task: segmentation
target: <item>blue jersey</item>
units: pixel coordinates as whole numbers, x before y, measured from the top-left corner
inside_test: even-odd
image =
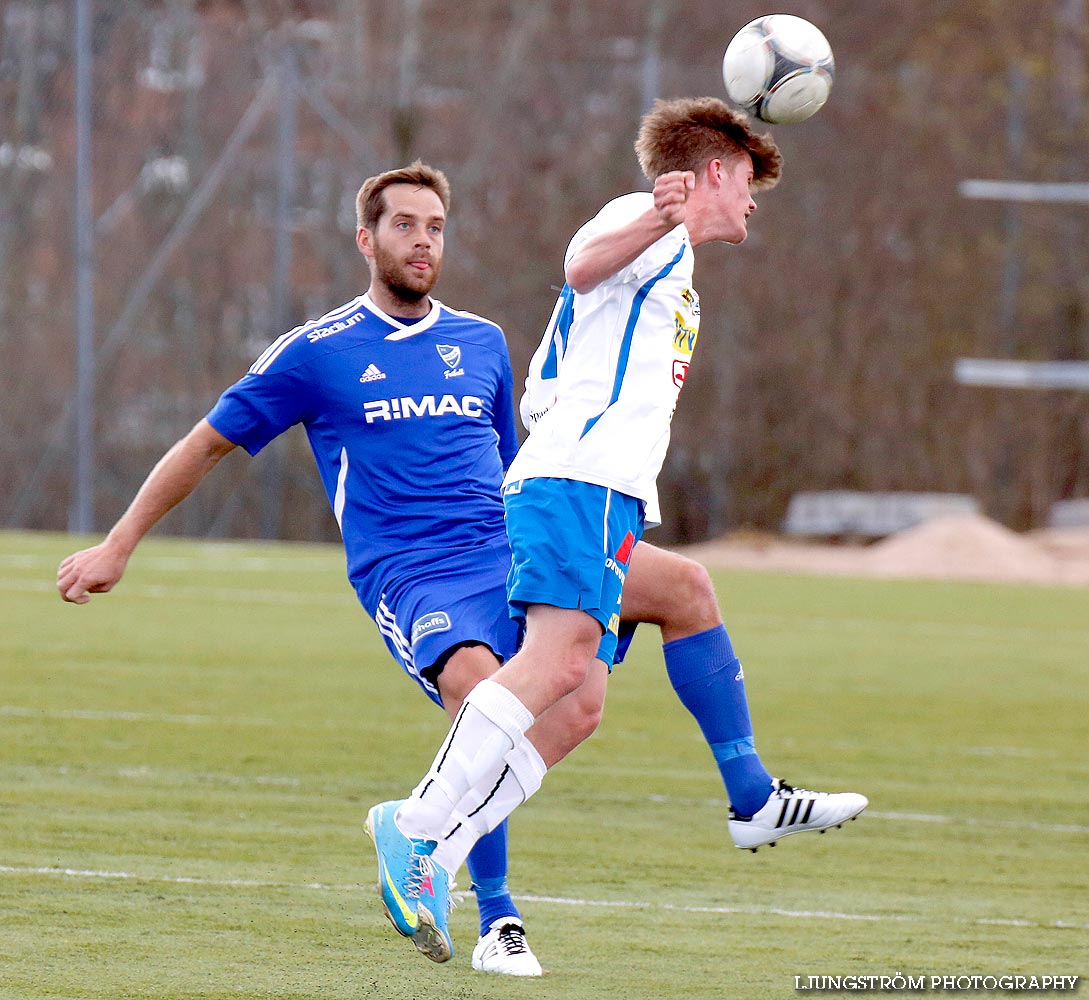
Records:
[[[224,393],[206,418],[217,431],[253,455],[293,424],[303,424],[346,548],[348,575],[364,607],[374,616],[386,582],[440,558],[492,544],[506,545],[500,485],[518,446],[513,413],[513,379],[508,349],[500,327],[475,315],[452,310],[434,299],[429,315],[409,325],[390,318],[365,295],[282,336],[263,353],[244,377]]]

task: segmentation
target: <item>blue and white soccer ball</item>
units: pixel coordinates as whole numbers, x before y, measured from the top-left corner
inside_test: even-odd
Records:
[[[769,14],[753,20],[736,34],[725,51],[722,69],[726,91],[731,100],[761,120],[773,124],[797,123],[807,120],[821,108],[828,99],[834,77],[834,59],[830,45],[821,31],[807,20],[790,14]]]

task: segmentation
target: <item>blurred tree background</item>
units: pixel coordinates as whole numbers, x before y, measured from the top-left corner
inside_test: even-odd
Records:
[[[439,298],[502,324],[520,378],[551,310],[569,236],[610,197],[644,187],[631,148],[639,117],[655,96],[723,94],[718,66],[729,36],[768,7],[753,0],[535,0],[97,0],[92,5],[95,406],[94,527],[101,532],[118,516],[154,462],[279,333],[362,292],[367,271],[354,246],[354,194],[365,176],[419,157],[447,171],[455,191]],[[1089,496],[1089,393],[968,388],[953,382],[953,361],[960,355],[1045,360],[1089,359],[1089,206],[968,201],[957,192],[964,178],[1089,182],[1089,0],[791,0],[774,8],[808,17],[824,30],[836,51],[837,77],[830,103],[809,123],[772,129],[787,159],[782,185],[762,196],[745,245],[708,247],[696,264],[704,324],[661,482],[666,519],[656,542],[696,541],[740,526],[775,530],[793,493],[818,488],[972,493],[989,515],[1019,530],[1041,524],[1054,501]],[[0,410],[3,429],[0,525],[61,530],[71,523],[76,440],[75,5],[71,0],[0,1]],[[237,454],[162,525],[173,533],[331,540],[337,535],[301,433],[292,432],[253,461]]]

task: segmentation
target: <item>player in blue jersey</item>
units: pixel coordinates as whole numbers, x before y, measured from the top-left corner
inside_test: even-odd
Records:
[[[423,164],[369,178],[357,194],[358,247],[372,270],[368,292],[277,339],[202,420],[163,456],[103,543],[66,557],[58,570],[58,587],[65,600],[79,604],[117,585],[138,542],[170,509],[191,493],[223,456],[239,445],[253,455],[293,424],[303,424],[331,506],[342,533],[350,581],[396,660],[430,697],[453,715],[467,692],[517,649],[520,628],[506,614],[505,581],[510,563],[500,489],[503,473],[516,451],[511,368],[504,336],[495,323],[447,307],[429,295],[440,273],[449,189],[445,176]],[[480,909],[483,934],[473,964],[488,971],[540,975],[507,883],[506,829],[501,827],[475,847],[469,866]],[[437,957],[430,928],[426,923],[413,940],[425,952]],[[446,895],[432,905],[445,922]]]
[[[741,243],[756,205],[751,191],[777,183],[782,159],[771,137],[754,133],[747,118],[716,99],[658,102],[642,123],[635,149],[654,193],[631,194],[612,202],[574,236],[565,259],[566,283],[531,367],[522,411],[534,428],[505,476],[504,495],[513,560],[508,591],[512,612],[525,619],[525,639],[517,655],[469,693],[427,773],[406,800],[374,806],[367,821],[377,847],[386,908],[409,908],[424,871],[430,886],[454,876],[472,845],[538,789],[547,770],[582,737],[556,711],[573,695],[600,706],[617,645],[621,613],[635,613],[623,590],[633,585],[644,522],[657,516],[656,480],[669,440],[669,426],[699,330],[699,300],[692,286],[693,249],[711,241]],[[754,849],[786,835],[840,825],[866,808],[865,796],[809,792],[771,778],[755,752],[740,665],[721,622],[666,649],[669,674],[683,702],[697,718],[718,761],[731,799],[730,834],[737,846]]]

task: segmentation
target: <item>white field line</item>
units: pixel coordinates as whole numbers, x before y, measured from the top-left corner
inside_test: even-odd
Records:
[[[76,709],[45,709],[5,705],[0,707],[0,716],[68,720],[145,722],[157,724],[198,725],[219,724],[233,726],[239,725],[278,726],[283,724],[272,720],[257,718],[230,718],[197,714],[177,714],[136,712],[112,710]]]
[[[107,709],[77,709],[6,705],[0,705],[0,717],[9,717],[92,721],[122,721],[185,725],[263,726],[306,725],[310,723],[286,723],[282,721],[258,717],[230,717],[193,713],[165,713]],[[973,746],[958,748],[950,748],[948,752],[971,756],[1020,758],[1025,759],[1058,757],[1058,751],[1023,747]],[[644,800],[654,802],[672,802],[673,797],[649,793]],[[695,803],[705,805],[719,805],[721,800],[713,799]],[[133,661],[116,661],[128,667]],[[610,799],[616,796],[598,795],[597,798]],[[857,744],[839,744],[850,748]],[[674,772],[687,775],[692,772]],[[581,767],[576,761],[572,766]],[[1010,825],[1024,825],[1018,822]]]
[[[184,584],[133,584],[123,583],[112,594],[134,599],[173,600],[194,599],[203,601],[212,600],[229,605],[238,603],[329,607],[331,603],[352,600],[349,586],[335,592],[309,591],[292,592],[284,590],[251,590],[239,588],[207,587]],[[0,590],[16,592],[56,593],[56,584],[49,580],[0,580]],[[92,601],[109,600],[111,594],[92,594]]]
[[[207,587],[181,583],[163,584],[122,583],[114,593],[118,596],[156,600],[213,598],[221,602],[283,605],[328,605],[330,601],[351,600],[351,588],[344,579],[345,587],[324,591],[291,591],[284,589],[262,589]],[[888,623],[888,627],[905,634],[931,638],[968,637],[1006,641],[1017,638],[1032,641],[1044,639],[1049,648],[1068,644],[1089,649],[1089,631],[1078,622],[1068,627],[1043,626],[991,625],[908,620]],[[868,632],[873,630],[873,620],[863,619],[794,616],[790,620],[790,628],[821,632]],[[51,573],[39,579],[0,579],[0,591],[42,593],[57,592]],[[748,613],[735,616],[736,621],[745,623],[747,627],[782,629],[784,622],[782,617]],[[204,568],[206,564],[194,560],[194,568]],[[100,600],[109,595],[92,595],[93,600]],[[285,560],[282,565],[286,571],[291,565]]]
[[[515,901],[578,908],[629,909],[714,915],[780,916],[795,919],[857,921],[880,923],[931,923],[934,917],[921,914],[874,914],[819,910],[795,910],[776,907],[748,906],[699,906],[631,900],[600,900],[572,897],[529,895],[515,895]],[[221,888],[251,888],[300,889],[326,892],[373,893],[373,887],[356,884],[296,883],[234,878],[225,879],[185,876],[150,876],[129,872],[53,867],[37,867],[0,865],[0,874],[104,880],[114,880]],[[1043,921],[1006,917],[992,918],[952,918],[953,923],[980,926],[1089,930],[1089,925],[1063,920]],[[454,897],[464,900],[469,893],[455,893]]]
[[[1059,834],[1089,834],[1089,824],[1042,823],[1024,819],[1005,820],[993,818],[959,817],[937,814],[883,811],[868,809],[862,814],[861,819],[905,823],[912,823],[1000,829],[1014,829]],[[243,776],[227,773],[165,772],[151,767],[135,765],[94,774],[107,780],[117,777],[127,780],[152,782],[168,780],[172,784],[189,782],[230,786],[256,785],[301,788],[310,783],[298,776],[278,775]],[[613,803],[649,803],[674,808],[689,808],[695,806],[716,809],[726,809],[725,799],[694,800],[657,794],[641,796],[580,794],[578,798]],[[62,777],[73,773],[88,774],[86,767],[61,767],[44,770]],[[64,718],[100,718],[98,713],[67,712],[60,715]],[[0,716],[7,714],[37,714],[0,706]],[[205,722],[211,718],[200,716],[177,716],[178,720]],[[109,717],[127,719],[135,717],[137,713],[120,713]],[[138,716],[139,721],[159,721],[167,717]]]
[[[860,820],[878,820],[899,823],[915,823],[986,828],[1028,830],[1045,833],[1068,834],[1089,834],[1089,824],[1066,824],[1044,823],[1027,820],[1008,820],[973,817],[959,817],[935,814],[890,812],[868,809],[859,815]],[[688,808],[693,805],[726,809],[726,801],[719,799],[711,799],[699,801],[660,795],[649,795],[636,798],[612,795],[602,795],[598,796],[579,793],[578,799],[623,803],[651,802],[678,808]]]
[[[265,572],[272,570],[296,573],[302,571],[323,571],[333,567],[343,566],[343,550],[338,547],[327,556],[297,554],[288,550],[269,556],[236,554],[227,547],[220,549],[210,548],[207,553],[193,556],[150,555],[142,554],[138,557],[140,566],[150,569],[222,572]],[[0,558],[0,568],[56,570],[57,561],[40,555],[28,554],[2,554]]]
[[[1035,639],[1041,636],[1055,636],[1065,641],[1089,644],[1089,631],[1080,618],[1059,626],[1036,626],[1011,624],[993,625],[964,622],[939,622],[909,619],[882,622],[882,628],[888,631],[901,631],[908,634],[993,639]],[[874,627],[874,619],[862,619],[799,615],[789,618],[791,629],[795,624],[813,631],[851,631],[872,632]],[[736,616],[749,626],[781,631],[786,621],[783,616],[753,612]]]
[[[1082,833],[1089,834],[1089,825],[1071,824],[1054,824],[1020,820],[981,819],[976,817],[964,817],[960,818],[938,815],[898,813],[875,811],[866,811],[862,815],[869,818],[899,822],[916,822],[944,824],[1013,829],[1027,829],[1039,832],[1060,833]]]

